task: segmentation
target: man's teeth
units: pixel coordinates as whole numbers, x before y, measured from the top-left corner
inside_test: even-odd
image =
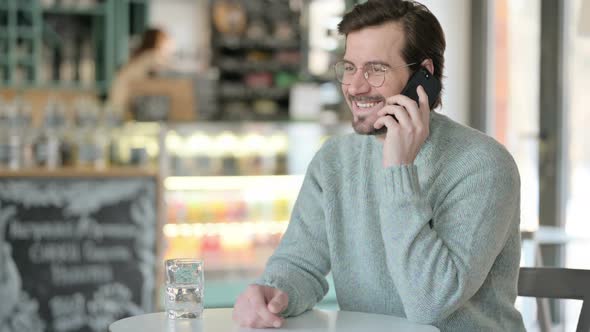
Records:
[[[373,107],[377,104],[378,104],[377,102],[363,103],[358,102],[356,103],[359,108],[369,108]]]

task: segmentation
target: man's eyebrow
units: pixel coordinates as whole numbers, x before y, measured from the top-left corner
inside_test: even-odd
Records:
[[[391,67],[387,62],[381,61],[375,60],[377,61],[370,61],[365,64],[378,65],[382,65],[386,66]]]
[[[391,67],[391,65],[386,62],[378,60],[372,60],[374,61],[369,61],[363,64],[364,65],[381,65],[389,67]],[[341,60],[343,61],[350,64],[354,64],[353,62],[344,58],[344,59]]]

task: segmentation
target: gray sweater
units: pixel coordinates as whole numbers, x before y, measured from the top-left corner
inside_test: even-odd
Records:
[[[435,325],[443,331],[525,331],[521,316],[514,306],[520,257],[519,217],[520,213],[520,182],[517,167],[509,153],[493,139],[477,131],[461,125],[438,113],[431,112],[430,135],[422,147],[413,165],[396,166],[385,169],[381,166],[382,144],[376,137],[352,134],[328,140],[310,163],[287,230],[279,246],[268,262],[265,271],[257,283],[282,289],[289,294],[289,305],[283,315],[288,316],[298,315],[311,308],[327,294],[328,286],[325,277],[332,270],[338,303],[342,310],[378,313],[406,317],[411,321]]]

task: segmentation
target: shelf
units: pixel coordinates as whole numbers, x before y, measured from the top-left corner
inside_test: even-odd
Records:
[[[299,64],[283,63],[275,61],[253,61],[230,59],[222,59],[217,63],[217,67],[221,70],[227,72],[243,73],[254,72],[266,71],[275,72],[283,70],[286,71],[295,71],[299,70]]]
[[[234,38],[224,37],[219,39],[213,40],[214,45],[218,47],[229,49],[268,49],[275,50],[279,49],[283,50],[286,49],[298,49],[300,46],[300,42],[297,40],[284,40],[273,38],[258,39],[238,38]]]
[[[86,86],[82,85],[78,82],[70,82],[36,83],[31,82],[25,83],[19,83],[3,82],[0,84],[4,84],[4,86],[16,89],[41,89],[64,90],[86,91],[91,92],[97,92],[101,91],[102,87],[101,85],[92,85]]]
[[[273,175],[269,176],[214,176],[192,177],[185,176],[173,177],[167,177],[164,181],[165,189],[171,191],[217,191],[244,190],[252,188],[257,188],[261,189],[268,188],[274,188],[286,191],[298,192],[303,181],[303,175]]]
[[[17,10],[23,12],[34,12],[36,9],[32,2],[28,1],[18,0],[19,1],[12,4],[12,5],[5,2],[5,0],[0,1],[0,11],[10,11]]]
[[[268,87],[263,87],[257,88],[248,87],[242,84],[229,83],[225,83],[220,85],[220,94],[221,98],[234,99],[285,99],[289,97],[290,92],[290,88]]]
[[[121,167],[106,168],[102,170],[93,168],[73,167],[65,167],[52,170],[41,168],[29,169],[13,171],[4,169],[0,169],[0,177],[9,178],[32,177],[96,177],[136,177],[157,176],[159,171],[147,168]]]
[[[16,62],[18,65],[25,66],[33,66],[35,65],[35,61],[30,56],[26,58],[21,58],[16,60]]]
[[[45,14],[68,15],[94,16],[105,15],[105,7],[102,5],[98,5],[91,8],[87,8],[70,6],[55,6],[43,8],[42,11]]]
[[[221,222],[199,223],[191,223],[177,224],[171,223],[164,225],[163,230],[164,235],[169,238],[184,237],[223,236],[221,237],[237,238],[248,237],[257,235],[278,234],[283,234],[288,226],[288,220],[282,221],[269,221],[247,222]]]
[[[27,27],[19,27],[16,32],[17,38],[21,38],[34,39],[37,35],[34,30],[33,28]]]

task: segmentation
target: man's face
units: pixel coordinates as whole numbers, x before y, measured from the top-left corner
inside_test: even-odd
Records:
[[[368,63],[382,63],[391,68],[406,64],[401,56],[401,52],[404,42],[404,33],[402,27],[396,23],[388,23],[375,27],[369,27],[348,34],[346,40],[345,60],[355,65],[358,69],[350,85],[342,85],[342,92],[351,110],[353,118],[352,126],[357,134],[380,134],[373,126],[378,117],[377,113],[385,104],[385,98],[398,94],[402,91],[410,76],[409,67],[390,69],[386,72],[384,84],[379,87],[372,87],[364,77],[362,68]]]

